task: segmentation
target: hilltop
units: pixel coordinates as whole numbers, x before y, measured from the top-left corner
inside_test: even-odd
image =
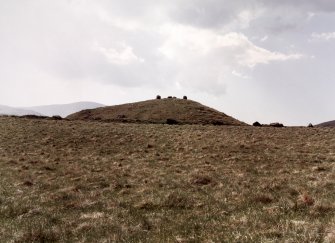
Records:
[[[172,122],[170,123],[187,124],[202,124],[225,125],[246,125],[246,124],[234,118],[223,113],[194,101],[174,98],[169,99],[158,99],[126,104],[90,109],[81,111],[68,116],[67,118],[71,120],[95,120],[111,122],[147,123],[158,123],[162,124]]]

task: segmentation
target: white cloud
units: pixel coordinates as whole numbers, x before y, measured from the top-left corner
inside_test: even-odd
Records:
[[[300,54],[286,54],[278,52],[274,52],[260,47],[251,42],[245,34],[233,32],[221,34],[211,30],[207,30],[190,27],[186,27],[182,25],[169,25],[164,28],[162,33],[166,35],[165,41],[160,50],[165,56],[176,61],[183,62],[187,62],[192,61],[195,57],[198,58],[211,57],[216,59],[217,63],[230,66],[239,65],[252,68],[259,64],[267,64],[272,61],[283,61],[300,59],[304,56]]]
[[[221,95],[226,92],[227,84],[231,80],[236,78],[251,78],[243,74],[244,70],[247,71],[261,64],[267,64],[277,61],[281,62],[300,59],[304,56],[300,54],[286,54],[265,49],[252,43],[247,36],[241,33],[234,32],[224,33],[208,29],[203,29],[182,25],[169,24],[161,28],[160,33],[163,37],[164,41],[159,50],[170,62],[175,64],[177,72],[176,81],[183,87],[188,89],[199,90],[217,95]],[[238,72],[235,70],[242,70]]]
[[[312,40],[318,40],[329,41],[335,39],[335,32],[327,32],[325,33],[312,33],[311,38],[312,36]]]
[[[120,46],[119,50],[112,48],[107,48],[103,47],[96,42],[97,43],[94,43],[93,49],[103,54],[111,64],[122,65],[127,65],[136,62],[143,63],[144,59],[139,57],[134,54],[133,49],[133,48],[123,43],[120,44]]]
[[[246,79],[250,79],[250,77],[246,75],[244,75],[244,74],[239,72],[235,70],[233,70],[232,73],[233,75],[239,78]]]
[[[316,13],[312,12],[308,12],[307,14],[307,18],[308,20],[312,20],[316,15]]]
[[[269,37],[266,35],[264,37],[259,40],[262,42],[266,42],[267,41]]]
[[[301,54],[286,54],[278,52],[272,52],[263,48],[257,46],[252,44],[251,42],[247,41],[245,51],[238,55],[237,54],[238,63],[243,66],[246,66],[250,68],[254,68],[256,65],[261,64],[268,64],[271,62],[276,61],[280,61],[297,60],[302,58],[304,56]]]

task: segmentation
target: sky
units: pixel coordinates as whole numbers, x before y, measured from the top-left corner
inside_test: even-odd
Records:
[[[327,0],[160,0],[0,0],[0,104],[11,106],[29,106],[66,103],[81,101],[91,101],[112,105],[154,99],[158,93],[161,97],[186,95],[191,99],[216,109],[247,123],[258,121],[262,123],[279,122],[289,125],[301,125],[314,124],[335,119],[335,71],[335,0]]]

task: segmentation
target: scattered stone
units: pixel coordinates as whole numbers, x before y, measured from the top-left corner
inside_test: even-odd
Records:
[[[122,119],[126,118],[126,116],[122,114],[121,115],[117,115],[117,119]]]
[[[168,96],[168,99],[172,99],[172,96]]]
[[[166,120],[166,124],[172,125],[176,125],[180,123],[174,119],[167,118],[169,119]]]
[[[28,180],[24,182],[23,185],[28,186],[33,186],[33,182],[32,182],[29,180]]]
[[[273,202],[274,200],[271,196],[267,195],[259,195],[255,196],[253,200],[258,203],[267,204],[269,204]]]
[[[212,125],[219,126],[223,125],[225,124],[221,121],[214,120],[212,123]]]
[[[50,118],[46,116],[32,115],[22,115],[24,116],[20,116],[20,118],[33,119],[45,119]]]
[[[55,168],[53,168],[49,166],[43,166],[42,169],[49,171],[55,171]]]
[[[284,127],[284,125],[280,123],[276,122],[274,123],[270,123],[270,126],[273,127]]]
[[[212,180],[209,176],[203,175],[204,176],[198,175],[196,177],[195,175],[192,181],[192,184],[199,185],[207,185],[211,183],[212,181]]]
[[[312,170],[318,172],[328,171],[327,170],[327,168],[322,166],[316,166],[312,167]]]
[[[56,115],[52,116],[52,119],[55,120],[62,120],[63,118],[62,117],[58,115]]]

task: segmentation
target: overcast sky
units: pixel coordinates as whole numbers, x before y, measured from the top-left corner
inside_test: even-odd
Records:
[[[306,125],[335,119],[335,0],[142,0],[0,0],[0,104],[12,106],[26,106],[83,101],[93,101],[111,105],[150,99],[159,94],[163,96],[171,95],[180,97],[186,95],[191,99],[215,108],[245,122],[251,123],[257,120],[263,123],[277,121],[292,125]]]

